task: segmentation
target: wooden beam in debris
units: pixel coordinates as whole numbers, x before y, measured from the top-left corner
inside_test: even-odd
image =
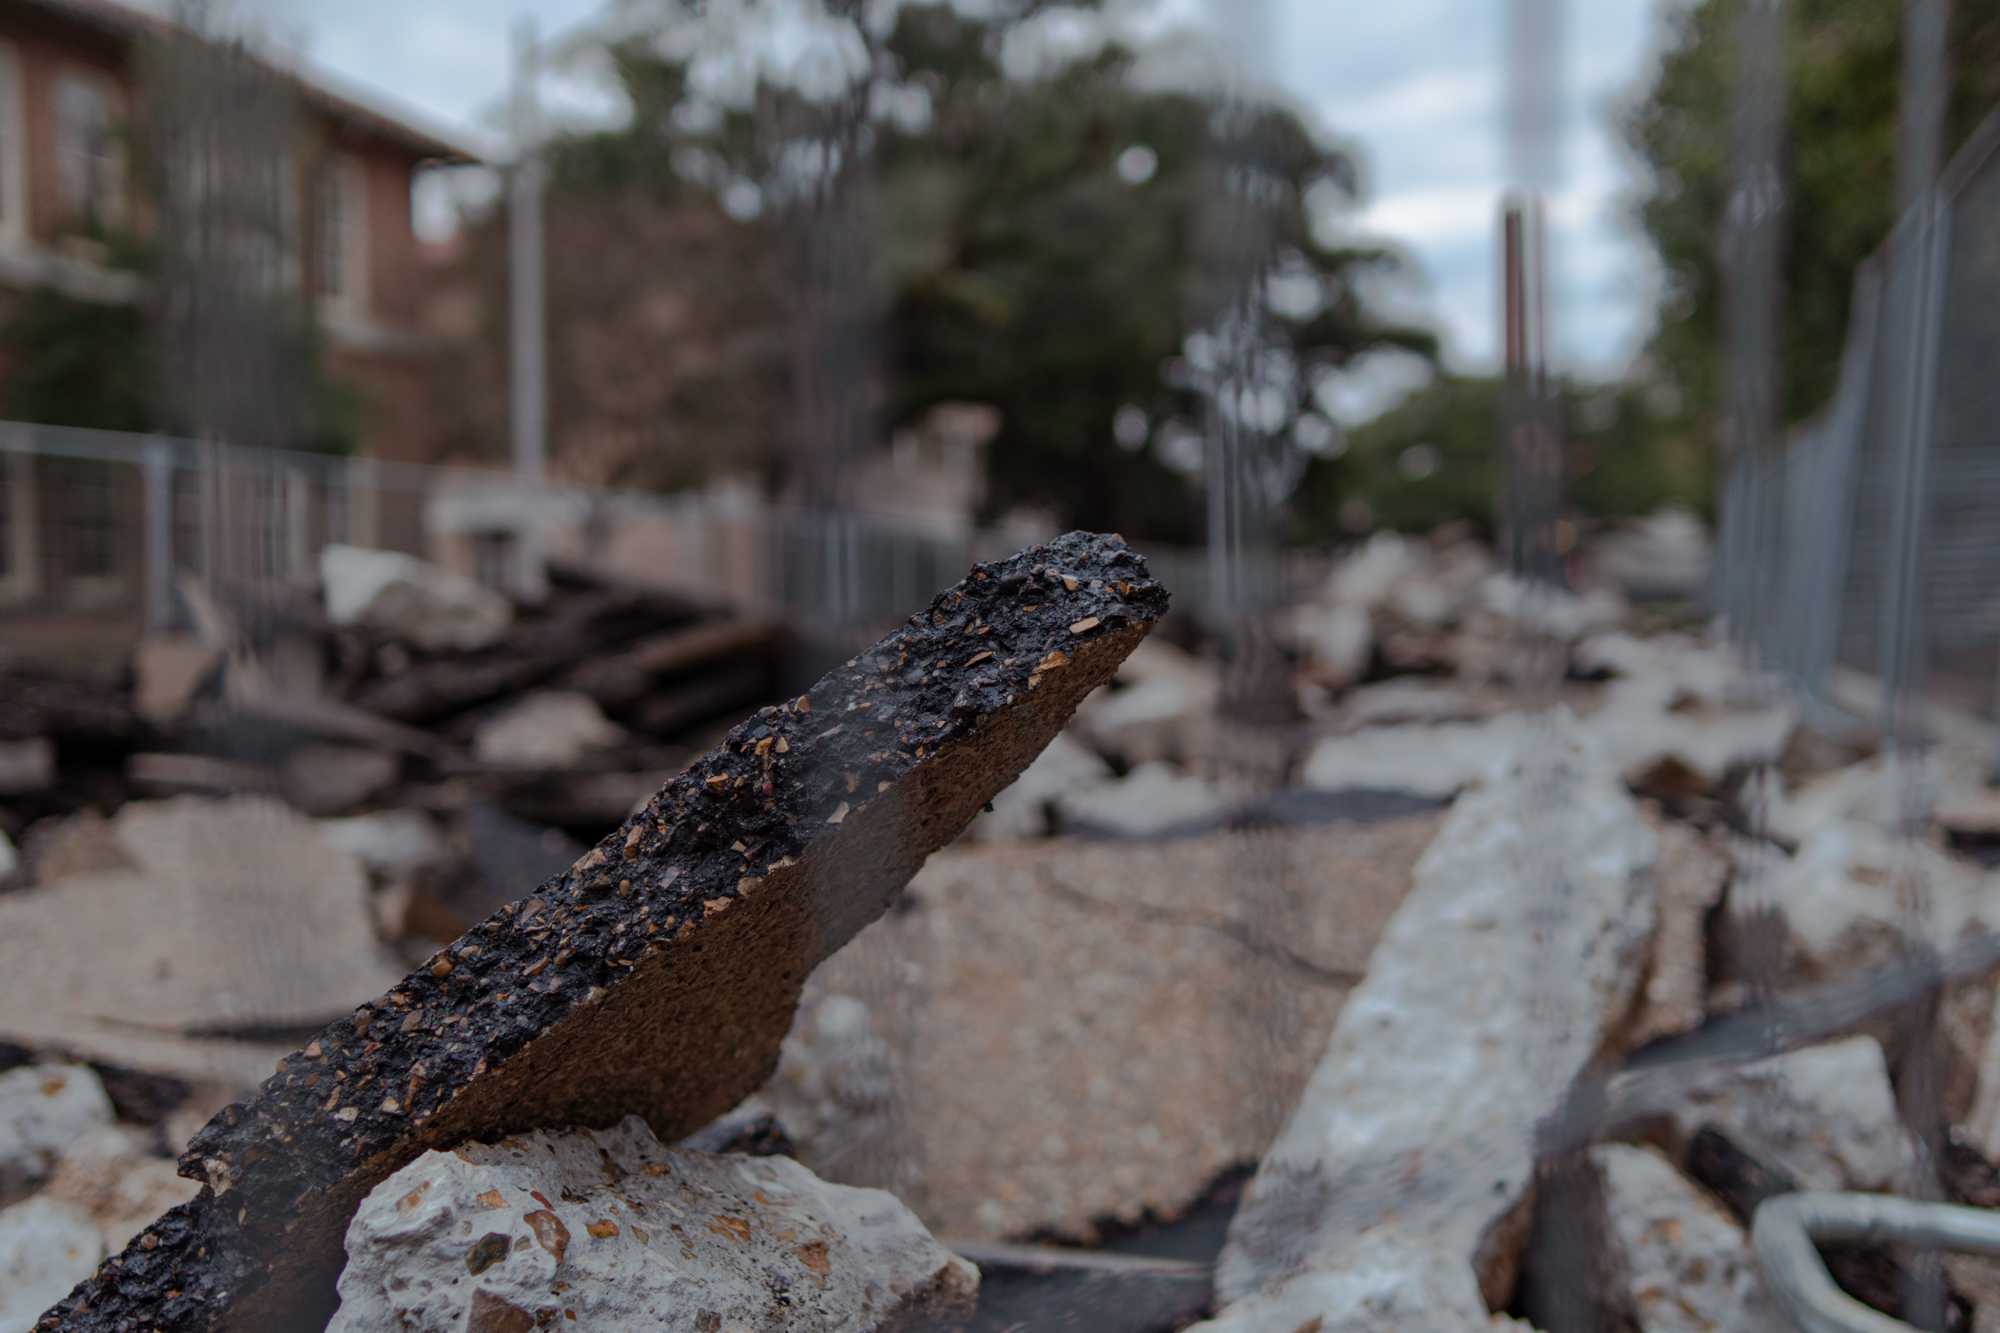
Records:
[[[365,1192],[425,1150],[547,1126],[609,1126],[636,1112],[668,1141],[685,1136],[736,1104],[771,1073],[807,973],[884,909],[921,864],[1027,765],[1165,612],[1168,597],[1120,539],[1075,533],[974,570],[892,634],[781,707],[762,708],[572,866],[477,926],[389,991],[285,1058],[254,1099],[227,1109],[195,1137],[180,1167],[203,1191],[161,1218],[39,1322],[39,1330],[236,1330],[310,1327],[331,1308],[344,1228]]]

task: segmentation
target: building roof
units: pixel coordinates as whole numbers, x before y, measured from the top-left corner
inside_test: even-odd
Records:
[[[333,81],[320,72],[309,75],[285,63],[266,61],[295,83],[308,103],[339,125],[406,150],[422,158],[456,164],[479,162],[479,155],[444,131],[424,126],[412,112],[384,107],[375,96],[333,86]],[[17,6],[87,27],[120,42],[171,35],[176,28],[169,20],[114,0],[12,0]]]

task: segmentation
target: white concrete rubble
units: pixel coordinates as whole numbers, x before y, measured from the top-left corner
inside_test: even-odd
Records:
[[[1330,717],[1335,729],[1344,733],[1380,726],[1428,725],[1480,721],[1498,711],[1455,682],[1404,676],[1358,687],[1346,694]]]
[[[27,1333],[47,1308],[67,1295],[77,1283],[90,1276],[105,1255],[105,1242],[90,1219],[68,1205],[37,1197],[0,1210],[0,1333]]]
[[[192,1029],[318,1025],[387,990],[404,972],[379,944],[371,915],[367,877],[357,859],[326,844],[314,821],[269,798],[182,799],[124,805],[111,822],[112,837],[136,869],[74,875],[0,898],[0,1031],[10,1038],[132,1067],[254,1085],[290,1045],[241,1035],[195,1042],[183,1034]]]
[[[1056,809],[1064,829],[1081,827],[1141,838],[1176,825],[1220,815],[1249,793],[1242,789],[1182,772],[1162,761],[1141,764],[1124,777],[1070,790],[1056,798]]]
[[[1591,728],[1628,782],[1638,785],[1690,786],[1701,792],[1712,791],[1730,769],[1777,761],[1798,721],[1797,709],[1786,701],[1740,707],[1690,702],[1678,685],[1668,677],[1651,675],[1615,681],[1607,689],[1600,707],[1590,718]]]
[[[1111,779],[1113,770],[1105,760],[1066,733],[1059,733],[1016,780],[993,798],[991,809],[978,816],[962,836],[973,841],[1001,841],[1038,837],[1048,833],[1050,806],[1059,796]]]
[[[1606,588],[1592,588],[1580,594],[1523,580],[1511,574],[1500,571],[1487,576],[1480,584],[1478,600],[1479,608],[1519,627],[1557,639],[1570,640],[1614,627],[1624,620],[1628,609],[1622,597]]]
[[[1296,609],[1289,618],[1291,638],[1304,655],[1303,674],[1314,683],[1331,690],[1339,691],[1362,679],[1368,668],[1375,644],[1371,618],[1366,608],[1350,604],[1323,606],[1307,604]]]
[[[65,1149],[91,1132],[112,1123],[114,1110],[98,1076],[85,1065],[38,1064],[21,1066],[0,1075],[0,1202],[16,1197],[48,1177]]]
[[[1161,641],[1143,640],[1122,665],[1114,682],[1089,694],[1078,709],[1070,730],[1102,753],[1120,756],[1129,763],[1178,758],[1187,749],[1189,728],[1212,715],[1220,692],[1220,675],[1213,665]]]
[[[473,754],[483,762],[506,767],[564,769],[578,766],[590,752],[620,743],[625,737],[623,730],[609,720],[594,699],[584,693],[543,691],[526,695],[480,725],[474,733]]]
[[[1900,1121],[1882,1047],[1873,1037],[1859,1035],[1714,1074],[1686,1088],[1670,1092],[1655,1103],[1666,1115],[1683,1147],[1702,1127],[1712,1127],[1759,1160],[1785,1170],[1805,1189],[1897,1192],[1907,1186],[1914,1163],[1910,1143]]]
[[[1707,584],[1713,551],[1707,528],[1696,514],[1678,506],[1665,508],[1624,524],[1589,543],[1585,558],[1590,569],[1600,577],[1624,589],[1628,595],[1655,598],[1693,599],[1699,597]]]
[[[810,1160],[833,1159],[838,1149],[873,1140],[891,1129],[892,1095],[894,1087],[893,1056],[887,1043],[877,1034],[866,1002],[849,994],[829,993],[803,1000],[792,1029],[785,1038],[777,1071],[757,1096],[760,1105],[770,1110],[800,1147],[800,1156]]]
[[[1588,1156],[1601,1184],[1605,1217],[1603,1231],[1619,1302],[1635,1318],[1637,1333],[1692,1333],[1696,1330],[1726,1330],[1730,1333],[1793,1333],[1792,1326],[1773,1301],[1746,1233],[1720,1206],[1652,1149],[1612,1144],[1593,1148]]]
[[[369,871],[384,874],[416,869],[450,859],[451,850],[432,818],[417,810],[403,809],[319,821],[320,838],[335,848],[355,856]]]
[[[319,563],[327,614],[336,624],[365,628],[430,652],[473,651],[493,645],[512,626],[513,607],[506,598],[471,579],[401,553],[334,544],[323,548]]]
[[[1388,925],[1363,979],[1342,1008],[1325,1056],[1246,1195],[1217,1268],[1217,1293],[1225,1308],[1204,1330],[1293,1330],[1318,1320],[1320,1333],[1401,1328],[1484,1328],[1511,1286],[1525,1233],[1538,1127],[1630,1009],[1656,919],[1653,873],[1657,842],[1615,774],[1572,722],[1560,717],[1529,720],[1540,732],[1515,773],[1459,800],[1415,870],[1415,885]]]
[[[1385,605],[1398,582],[1423,573],[1426,552],[1420,544],[1391,531],[1378,531],[1357,551],[1344,558],[1330,576],[1320,599],[1323,603],[1355,606],[1366,610]]]
[[[309,814],[325,816],[336,815],[364,804],[387,791],[397,782],[401,768],[397,756],[383,751],[350,745],[311,744],[300,747],[287,756],[280,773],[280,788],[288,802]]]
[[[341,1304],[328,1333],[459,1333],[519,1327],[638,1328],[704,1333],[727,1329],[864,1330],[899,1326],[904,1319],[966,1308],[977,1291],[978,1271],[936,1242],[907,1208],[886,1192],[827,1184],[788,1158],[705,1154],[667,1148],[634,1116],[611,1130],[532,1133],[493,1144],[429,1152],[384,1181],[365,1198],[346,1234],[348,1261],[338,1283]]]
[[[1325,790],[1357,788],[1394,789],[1443,798],[1466,788],[1494,783],[1511,769],[1536,727],[1521,714],[1507,714],[1476,722],[1377,727],[1322,740],[1309,751],[1300,776],[1304,786]]]
[[[119,1250],[167,1209],[192,1199],[199,1190],[198,1183],[179,1176],[174,1160],[148,1152],[137,1134],[119,1125],[103,1125],[69,1143],[38,1197],[69,1205],[91,1218],[111,1251]]]
[[[1745,892],[1731,892],[1723,924],[1731,940],[1742,940],[1758,928],[1757,912],[1765,906],[1782,911],[1787,922],[1784,953],[1787,977],[1805,980],[1823,979],[1897,961],[1913,923],[1899,886],[1920,886],[1931,945],[1947,950],[1972,933],[2000,930],[2000,898],[1993,873],[1943,853],[1927,843],[1901,839],[1869,823],[1845,822],[1823,825],[1806,837],[1792,856],[1746,847],[1739,858],[1741,870],[1750,870]]]

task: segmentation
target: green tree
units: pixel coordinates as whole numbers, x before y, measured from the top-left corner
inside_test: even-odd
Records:
[[[1371,525],[1420,532],[1447,521],[1461,520],[1486,533],[1492,529],[1499,472],[1496,453],[1505,426],[1505,386],[1499,377],[1447,376],[1436,378],[1351,434],[1341,457],[1317,465],[1308,476],[1296,508],[1303,535],[1320,541],[1346,535],[1342,511]],[[1559,390],[1571,471],[1566,484],[1568,506],[1580,515],[1609,518],[1637,516],[1672,502],[1698,508],[1708,506],[1707,470],[1699,453],[1662,428],[1647,389],[1635,383],[1565,383]]]
[[[1113,44],[1029,78],[1009,75],[999,56],[1010,25],[1035,6],[990,7],[978,18],[945,3],[905,4],[890,31],[865,36],[871,95],[920,101],[923,115],[870,117],[863,208],[873,242],[869,262],[880,355],[862,392],[885,432],[947,402],[977,402],[997,408],[998,432],[987,447],[987,517],[1021,504],[1049,507],[1064,521],[1175,539],[1198,534],[1199,499],[1189,446],[1209,407],[1188,338],[1217,324],[1230,297],[1218,274],[1218,199],[1225,197],[1211,100],[1134,79],[1135,53]],[[634,114],[620,130],[571,138],[556,147],[552,214],[592,199],[650,197],[659,205],[720,217],[714,201],[762,200],[756,216],[734,222],[743,241],[731,293],[711,293],[710,312],[734,294],[729,336],[792,317],[801,292],[784,278],[799,133],[827,115],[791,89],[762,84],[750,105],[696,107],[685,62],[653,33],[613,46],[614,66]],[[1363,296],[1367,278],[1400,263],[1387,249],[1329,244],[1314,228],[1314,211],[1356,202],[1360,177],[1351,156],[1275,105],[1244,126],[1228,161],[1255,168],[1270,188],[1265,252],[1290,296],[1265,311],[1266,339],[1288,370],[1278,431],[1316,413],[1311,393],[1322,376],[1377,348],[1434,351],[1430,333],[1383,318]],[[770,391],[770,339],[733,369]],[[669,446],[722,457],[683,431]],[[704,387],[742,402],[725,372]]]
[[[1790,71],[1785,108],[1786,135],[1781,164],[1787,202],[1782,278],[1784,325],[1780,365],[1783,418],[1801,420],[1828,402],[1837,377],[1853,279],[1858,266],[1884,241],[1894,221],[1901,5],[1882,0],[1790,0]],[[1730,184],[1732,17],[1740,7],[1736,0],[1686,0],[1668,9],[1665,46],[1650,87],[1618,116],[1620,135],[1647,171],[1631,202],[1633,216],[1657,252],[1665,278],[1655,332],[1648,348],[1648,371],[1680,400],[1676,426],[1700,439],[1711,439],[1722,404],[1723,289],[1719,247]],[[2000,100],[2000,7],[1989,3],[1952,4],[1952,78],[1945,147],[1949,153]]]

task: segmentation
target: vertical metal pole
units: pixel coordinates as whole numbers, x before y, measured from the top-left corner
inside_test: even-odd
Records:
[[[1898,187],[1906,218],[1915,219],[1897,260],[1908,281],[1897,417],[1896,509],[1891,526],[1893,544],[1884,620],[1884,713],[1905,834],[1914,842],[1926,815],[1920,725],[1925,625],[1921,571],[1928,519],[1937,343],[1944,312],[1944,246],[1948,228],[1937,186],[1947,82],[1947,0],[1905,0],[1898,153]],[[1910,1193],[1933,1200],[1941,1194],[1937,1168],[1942,1120],[1938,1018],[1934,1002],[1912,1004],[1900,1015],[1901,1051],[1896,1080],[1899,1108],[1919,1152]],[[1911,1254],[1904,1286],[1905,1317],[1917,1328],[1943,1327],[1944,1291],[1940,1262],[1934,1251]],[[1908,946],[1916,958],[1933,963],[1929,885],[1915,857],[1905,861],[1896,886]]]
[[[171,446],[165,439],[149,436],[144,446],[145,563],[144,567],[148,629],[157,632],[170,628],[173,617],[173,462]]]
[[[1727,207],[1726,240],[1729,408],[1726,448],[1732,479],[1741,474],[1741,484],[1731,487],[1744,511],[1738,517],[1733,556],[1746,567],[1728,576],[1737,585],[1737,600],[1727,607],[1735,640],[1754,653],[1763,637],[1759,624],[1770,605],[1779,550],[1765,452],[1775,448],[1780,412],[1778,399],[1779,255],[1784,194],[1777,164],[1788,77],[1785,7],[1782,0],[1745,0],[1737,12],[1737,57],[1732,125],[1733,186]]]
[[[511,127],[516,153],[509,192],[510,347],[510,416],[518,528],[514,536],[515,596],[532,604],[546,597],[547,584],[537,517],[544,478],[547,422],[546,389],[545,260],[543,232],[543,166],[539,153],[539,115],[536,89],[538,42],[534,18],[523,16],[514,31],[514,84],[511,101]]]

